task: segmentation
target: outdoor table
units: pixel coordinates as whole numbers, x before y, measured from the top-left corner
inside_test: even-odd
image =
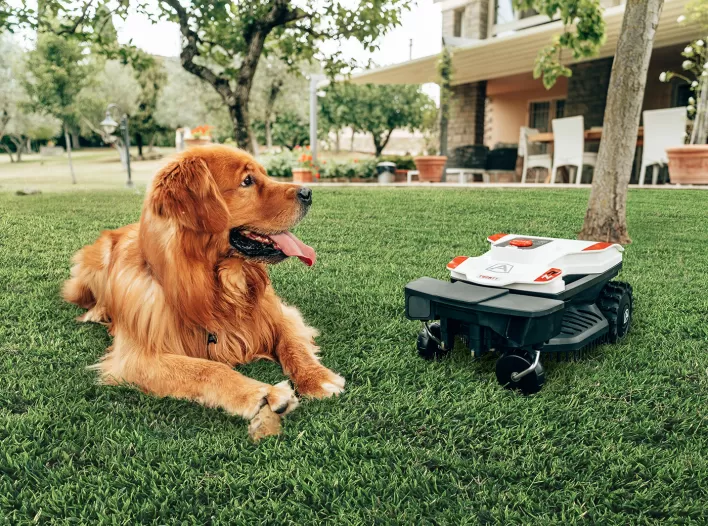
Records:
[[[553,144],[554,136],[553,132],[543,132],[538,134],[528,135],[528,142],[550,143]],[[602,128],[591,128],[584,131],[585,141],[588,142],[600,142],[602,135]],[[637,135],[637,146],[642,146],[643,142],[643,127],[639,127]]]
[[[527,136],[529,142],[535,142],[545,144],[553,145],[554,137],[553,132],[543,132]],[[599,127],[594,127],[584,131],[584,137],[586,142],[601,142],[603,128]],[[636,172],[639,168],[639,164],[637,161],[640,157],[640,150],[643,145],[643,127],[639,126],[637,134],[637,140],[636,144],[638,148],[636,149],[633,170],[631,171]],[[550,173],[546,178],[544,182],[550,182]],[[638,180],[641,174],[637,174],[637,178]]]

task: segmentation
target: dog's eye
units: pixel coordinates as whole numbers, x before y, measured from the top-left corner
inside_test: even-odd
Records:
[[[243,180],[240,186],[243,187],[247,187],[252,185],[253,184],[253,180],[251,176],[249,175]]]

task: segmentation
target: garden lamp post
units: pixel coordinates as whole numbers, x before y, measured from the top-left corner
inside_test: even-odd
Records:
[[[120,111],[120,109],[117,104],[109,104],[106,110],[106,115],[104,120],[100,124],[107,135],[111,136],[119,125],[123,135],[123,139],[125,147],[126,163],[127,173],[128,177],[126,185],[128,188],[132,188],[133,184],[131,175],[130,156],[129,146],[130,147],[128,124],[128,118],[127,114],[123,113],[119,124],[111,117],[111,111],[114,107]]]
[[[309,78],[310,83],[309,87],[310,109],[310,145],[313,165],[317,165],[317,119],[318,105],[317,101],[318,93],[318,84],[326,78],[324,75],[318,74],[312,74]]]

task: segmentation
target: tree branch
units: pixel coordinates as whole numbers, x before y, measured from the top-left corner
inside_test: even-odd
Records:
[[[83,10],[81,14],[76,20],[72,27],[67,27],[55,33],[60,36],[66,34],[71,34],[75,33],[78,28],[86,19],[88,11],[94,0],[88,0],[84,5]]]
[[[227,79],[204,66],[194,62],[194,58],[200,56],[198,46],[199,38],[196,32],[189,27],[189,16],[187,12],[181,5],[179,0],[161,0],[174,10],[177,16],[181,32],[185,39],[186,43],[180,54],[181,61],[184,69],[211,84],[220,95],[227,105],[232,106],[235,101],[234,94]]]

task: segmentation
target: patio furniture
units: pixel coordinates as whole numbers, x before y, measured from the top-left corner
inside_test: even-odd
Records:
[[[489,151],[485,166],[485,171],[489,179],[494,174],[495,182],[515,182],[516,170],[516,163],[519,149],[516,145],[510,146],[499,144]],[[502,177],[509,180],[499,181]]]
[[[597,161],[597,153],[585,152],[584,147],[585,143],[584,122],[583,116],[570,117],[552,120],[552,124],[554,140],[553,163],[551,177],[551,184],[555,183],[558,167],[563,166],[571,166],[576,168],[576,177],[575,184],[581,184],[583,165],[595,166]]]
[[[534,134],[529,134],[528,138],[529,142],[536,142],[550,144],[554,142],[554,132],[541,132]],[[602,137],[603,127],[594,127],[584,131],[584,138],[586,142],[599,142]],[[643,128],[641,125],[638,129],[637,138],[637,146],[641,146],[643,143]]]
[[[645,174],[648,167],[652,166],[652,177],[651,184],[656,185],[660,166],[665,166],[668,162],[666,148],[684,145],[686,131],[687,111],[686,107],[679,107],[656,110],[648,110],[643,112],[644,136],[644,145],[638,183],[642,187],[645,183]]]
[[[523,162],[521,182],[522,184],[526,183],[528,169],[539,168],[543,168],[550,171],[552,166],[552,162],[551,155],[547,153],[530,155],[529,138],[530,135],[534,135],[539,133],[539,129],[524,127],[520,127],[520,134],[518,156],[523,157]]]
[[[489,148],[483,145],[474,145],[467,145],[455,148],[449,162],[450,168],[446,168],[446,175],[459,175],[459,183],[463,184],[467,182],[467,177],[471,174],[473,182],[475,175],[479,175],[484,182],[489,182],[485,172],[486,165],[489,152]]]

